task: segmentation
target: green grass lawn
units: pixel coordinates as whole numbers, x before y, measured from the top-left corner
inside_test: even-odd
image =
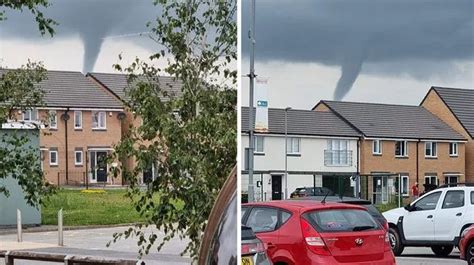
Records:
[[[84,193],[79,190],[64,190],[59,191],[49,199],[42,208],[42,223],[45,225],[57,225],[57,213],[62,207],[63,211],[63,221],[65,226],[92,225],[99,225],[122,224],[140,222],[144,221],[132,206],[129,198],[124,197],[126,191],[122,190],[108,190],[104,193]]]

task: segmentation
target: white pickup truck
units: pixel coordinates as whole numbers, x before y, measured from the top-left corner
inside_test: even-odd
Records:
[[[430,247],[435,254],[439,256],[446,256],[450,254],[454,247],[458,245],[459,239],[463,230],[474,223],[474,186],[467,186],[459,185],[455,187],[441,187],[430,192],[424,195],[405,207],[391,210],[383,213],[389,224],[389,236],[392,248],[395,255],[400,255],[406,246]]]

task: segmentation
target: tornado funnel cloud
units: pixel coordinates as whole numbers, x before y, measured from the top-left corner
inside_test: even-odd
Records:
[[[83,60],[83,73],[85,73],[93,71],[94,66],[96,62],[101,49],[102,43],[102,39],[83,38],[84,51]]]
[[[341,66],[341,76],[337,84],[334,94],[334,100],[342,100],[351,89],[353,85],[360,73],[365,57],[362,53],[360,56],[356,56],[357,58],[352,57],[344,62]]]

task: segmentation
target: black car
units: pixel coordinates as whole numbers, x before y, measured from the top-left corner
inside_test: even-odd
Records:
[[[323,187],[300,187],[295,190],[295,191],[291,193],[290,198],[296,198],[312,196],[325,196],[326,194],[329,196],[334,196],[335,194],[333,191],[327,188]]]
[[[327,196],[325,200],[325,201],[330,202],[337,202],[350,204],[359,205],[364,207],[368,210],[369,214],[377,220],[384,228],[388,229],[388,223],[386,219],[370,201],[353,197],[328,196]],[[324,196],[306,196],[308,197],[294,198],[296,199],[313,200],[317,201],[321,201],[326,197]]]

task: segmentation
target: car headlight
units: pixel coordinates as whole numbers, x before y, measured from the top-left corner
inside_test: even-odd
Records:
[[[474,229],[474,226],[471,226],[467,228],[462,232],[461,237],[462,239],[470,230]]]

